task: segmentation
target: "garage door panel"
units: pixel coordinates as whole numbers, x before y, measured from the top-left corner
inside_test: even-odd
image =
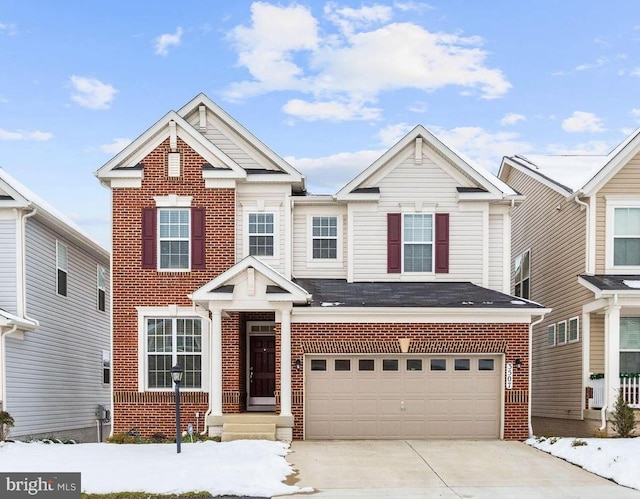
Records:
[[[428,355],[417,356],[413,353],[410,364],[401,355],[379,357],[351,355],[331,355],[320,357],[326,360],[327,371],[310,371],[307,367],[305,374],[305,438],[363,439],[374,438],[390,439],[409,438],[499,438],[501,386],[501,358],[484,354],[480,358],[494,360],[494,370],[478,371],[478,356]],[[469,370],[454,370],[455,359],[468,359],[468,362],[458,362],[459,366],[469,365]],[[364,359],[363,367],[374,367],[374,371],[359,371],[359,359]],[[436,359],[435,368],[446,366],[444,371],[431,371],[431,359]],[[336,371],[335,366],[351,366],[351,371]]]

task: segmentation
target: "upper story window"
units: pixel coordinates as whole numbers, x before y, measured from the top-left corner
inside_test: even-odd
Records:
[[[406,272],[433,272],[433,215],[429,214],[404,214],[403,219],[403,270]]]
[[[63,296],[67,296],[68,261],[68,250],[67,246],[56,240],[56,259],[57,275],[56,280],[57,294]]]
[[[106,269],[98,264],[97,269],[97,308],[101,311],[105,311],[106,307]]]
[[[514,295],[527,299],[530,299],[530,251],[528,250],[515,258],[514,265],[515,275],[514,282],[515,280]]]
[[[249,246],[249,254],[256,256],[274,256],[275,246],[275,230],[274,213],[249,213],[248,224]]]
[[[615,207],[614,212],[613,258],[613,266],[640,266],[640,207]]]
[[[164,270],[188,270],[190,266],[190,209],[179,208],[175,209],[163,208],[158,210],[159,224],[159,269]]]
[[[312,253],[313,259],[337,259],[338,237],[338,224],[337,217],[333,216],[314,217],[312,219]]]

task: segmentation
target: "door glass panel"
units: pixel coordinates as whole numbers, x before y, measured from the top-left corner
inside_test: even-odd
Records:
[[[431,359],[430,362],[430,367],[431,371],[445,371],[446,369],[446,359]]]
[[[398,371],[398,359],[383,359],[383,363],[382,367],[383,371]]]
[[[326,360],[324,359],[312,359],[311,362],[311,371],[326,371]]]
[[[334,363],[334,367],[335,371],[349,371],[351,370],[350,365],[350,359],[336,359]]]
[[[359,371],[373,371],[375,370],[375,366],[374,359],[359,359]]]
[[[422,369],[422,360],[420,359],[407,359],[406,364],[406,370],[409,371],[421,371]]]

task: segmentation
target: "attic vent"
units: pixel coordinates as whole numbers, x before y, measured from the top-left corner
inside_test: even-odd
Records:
[[[180,152],[168,152],[168,177],[180,177],[181,172],[180,161]]]

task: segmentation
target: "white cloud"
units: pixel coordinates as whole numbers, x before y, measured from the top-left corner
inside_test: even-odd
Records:
[[[520,121],[526,121],[526,117],[524,115],[515,113],[507,113],[500,121],[501,126],[502,125],[513,125],[519,122]]]
[[[100,146],[100,150],[103,152],[115,155],[125,148],[128,145],[132,142],[129,138],[116,138],[109,144],[104,144]]]
[[[236,99],[278,90],[296,91],[311,95],[306,110],[310,110],[310,104],[317,103],[318,119],[335,119],[335,113],[326,113],[327,103],[336,101],[339,107],[353,108],[344,102],[356,103],[356,108],[368,109],[376,103],[379,93],[407,88],[431,92],[447,86],[460,86],[469,93],[487,99],[502,97],[512,87],[500,70],[486,66],[487,52],[481,49],[482,39],[478,37],[465,37],[458,33],[433,33],[413,23],[392,23],[392,8],[379,5],[355,9],[328,4],[325,14],[332,23],[338,26],[338,31],[331,31],[331,24],[319,29],[319,22],[306,6],[294,5],[286,7],[256,2],[251,5],[251,25],[236,26],[229,34],[229,38],[238,55],[238,63],[250,72],[252,79],[234,83],[228,88],[227,98]],[[295,104],[285,109],[298,110],[302,101],[296,98]],[[361,119],[362,113],[354,113],[352,119]]]
[[[0,129],[0,141],[47,141],[53,138],[53,134],[47,132],[43,132],[38,130],[32,131],[19,130],[15,131],[9,131],[4,129]]]
[[[611,150],[610,144],[604,141],[589,141],[572,146],[568,146],[556,144],[552,144],[547,147],[549,153],[559,155],[607,155]]]
[[[17,33],[16,26],[15,24],[3,23],[0,22],[0,33],[4,33],[10,36],[12,36],[16,34]]]
[[[427,112],[428,108],[428,106],[426,102],[422,101],[417,101],[408,107],[409,111],[414,113],[423,114]]]
[[[377,133],[376,137],[384,147],[391,147],[403,137],[411,130],[415,127],[406,123],[397,123],[399,124],[390,125],[383,128]]]
[[[156,44],[155,47],[155,52],[157,55],[168,56],[168,47],[176,47],[180,45],[183,32],[182,27],[177,27],[176,33],[172,34],[163,34],[159,36],[155,39]]]
[[[638,68],[636,68],[629,73],[633,76],[640,77],[640,67]]]
[[[588,132],[593,133],[602,132],[606,130],[603,125],[602,119],[592,113],[580,111],[575,111],[570,117],[565,119],[562,123],[562,128],[566,131],[571,133],[584,132]]]
[[[640,118],[640,108],[632,108],[632,109],[629,114],[634,117],[636,118]]]
[[[599,57],[595,62],[591,63],[586,63],[579,65],[574,69],[577,71],[582,71],[599,67],[603,66],[609,62],[607,58],[603,57]]]
[[[91,109],[108,109],[111,105],[113,99],[118,91],[112,85],[103,83],[96,78],[82,77],[73,75],[71,78],[72,85],[76,92],[71,96],[72,100],[79,104],[80,106]]]
[[[367,107],[360,103],[354,102],[342,103],[337,101],[317,102],[310,102],[299,99],[292,99],[286,103],[283,107],[284,112],[292,116],[309,121],[324,120],[334,121],[355,120],[374,120],[378,119],[381,113],[381,109],[377,108]]]

